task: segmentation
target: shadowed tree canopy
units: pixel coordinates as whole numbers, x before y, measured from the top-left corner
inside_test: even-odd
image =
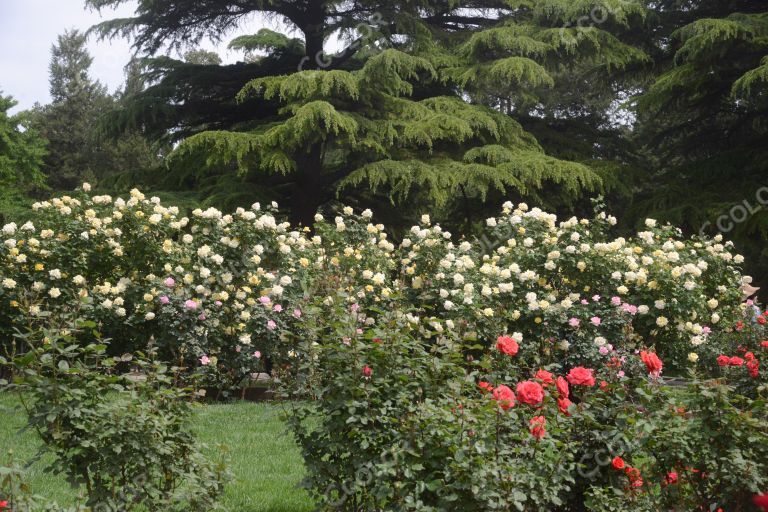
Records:
[[[687,2],[665,2],[659,17],[666,23],[667,43],[657,60],[659,72],[637,101],[638,122],[636,138],[648,156],[649,179],[637,199],[637,210],[677,223],[692,232],[725,233],[748,257],[758,278],[765,285],[768,262],[768,210],[760,203],[768,201],[768,193],[759,189],[768,185],[768,6],[765,2],[742,1]]]
[[[245,18],[258,15],[285,24],[285,34],[267,30],[234,39],[230,47],[245,52],[245,62],[233,65],[193,64],[159,56],[145,61],[150,84],[116,120],[115,127],[137,126],[150,133],[183,141],[169,162],[173,179],[186,183],[211,179],[215,184],[229,187],[233,194],[262,194],[289,201],[294,220],[309,224],[316,209],[341,193],[361,198],[386,197],[395,204],[426,203],[447,208],[480,203],[490,194],[535,197],[552,201],[571,201],[585,192],[600,190],[615,167],[605,166],[605,156],[585,144],[576,161],[550,156],[521,122],[568,113],[565,103],[543,105],[551,90],[577,76],[615,97],[616,76],[647,64],[647,54],[621,39],[637,24],[644,23],[645,10],[639,2],[623,0],[562,0],[444,1],[140,0],[134,17],[109,21],[93,28],[105,37],[130,36],[137,51],[150,56],[167,49],[184,50],[209,37],[217,41],[235,32]],[[579,20],[601,8],[606,18],[587,31],[579,25]],[[87,0],[92,8],[116,7],[128,0]],[[329,40],[341,40],[341,47],[331,54],[325,53]]]

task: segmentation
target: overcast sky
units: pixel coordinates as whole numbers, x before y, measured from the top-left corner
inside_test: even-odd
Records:
[[[131,16],[134,3],[117,11],[105,11],[102,17],[96,12],[84,9],[84,0],[0,0],[0,90],[5,95],[12,95],[20,104],[15,110],[31,108],[35,102],[46,103],[50,100],[48,89],[48,68],[51,46],[65,29],[85,30],[104,19]],[[129,44],[126,40],[100,41],[93,37],[89,41],[89,50],[94,59],[90,75],[101,81],[113,92],[123,83],[123,69],[131,54]],[[202,46],[218,51],[225,62],[235,62],[241,54],[226,51],[226,42],[216,47],[209,43]],[[253,21],[242,30],[247,33],[253,33],[258,30],[260,23]]]

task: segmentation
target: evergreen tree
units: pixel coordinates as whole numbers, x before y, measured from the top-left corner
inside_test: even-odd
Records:
[[[213,173],[219,183],[236,183],[222,178],[236,171],[245,181],[289,201],[295,220],[309,224],[316,207],[334,198],[338,190],[364,197],[369,189],[396,201],[443,206],[476,205],[490,194],[568,200],[602,186],[600,155],[586,151],[577,162],[558,159],[546,154],[534,136],[525,130],[519,121],[537,116],[546,90],[569,78],[569,69],[589,70],[596,79],[610,84],[611,74],[645,62],[645,53],[621,42],[611,31],[626,31],[643,19],[644,11],[638,3],[621,0],[583,1],[548,0],[542,1],[408,2],[254,0],[242,2],[143,1],[139,2],[135,17],[107,22],[97,28],[105,36],[132,35],[136,49],[151,54],[164,47],[182,49],[209,37],[219,40],[245,16],[256,12],[281,18],[302,37],[294,38],[268,30],[236,39],[231,46],[246,51],[248,63],[232,66],[197,66],[164,58],[154,59],[155,83],[122,118],[123,124],[150,119],[146,126],[187,137],[173,158],[174,167],[184,169],[188,178]],[[601,5],[609,18],[603,25],[584,31],[577,22]],[[327,40],[338,36],[347,46],[333,55],[323,53]],[[95,8],[121,5],[126,0],[87,0]]]
[[[27,112],[10,116],[9,111],[18,103],[10,97],[0,95],[0,218],[19,207],[24,201],[24,194],[44,187],[44,176],[41,171],[46,143],[29,125]]]
[[[36,106],[33,118],[34,125],[49,142],[49,153],[46,157],[44,171],[51,186],[55,189],[69,190],[86,180],[94,180],[102,166],[100,149],[94,135],[94,129],[100,116],[110,109],[112,101],[103,85],[88,76],[92,60],[85,47],[87,39],[85,35],[74,29],[61,34],[51,51],[50,76],[50,93],[53,103],[43,106]]]
[[[768,194],[760,189],[768,184],[768,7],[759,2],[741,1],[720,2],[708,1],[678,8],[672,1],[659,12],[669,27],[670,36],[657,62],[662,72],[638,99],[637,137],[648,155],[649,180],[637,199],[637,209],[640,214],[650,214],[679,223],[691,232],[724,233],[735,241],[751,263],[751,270],[765,285],[768,271],[768,208]]]
[[[18,188],[39,187],[44,184],[44,178],[40,170],[46,150],[45,151],[46,142],[29,125],[26,113],[10,115],[8,111],[18,104],[12,97],[0,95],[0,188]]]
[[[112,96],[100,82],[91,78],[89,72],[93,60],[86,49],[87,36],[76,30],[61,34],[51,52],[50,75],[50,94],[53,102],[44,106],[36,106],[32,115],[32,124],[49,142],[49,150],[43,169],[52,188],[69,191],[84,181],[108,183],[127,172],[140,170],[156,165],[159,161],[157,151],[149,142],[134,130],[126,130],[118,139],[108,139],[101,128],[104,117],[119,109],[128,96],[143,88],[143,83],[137,73],[137,64],[131,63],[126,87],[135,89]]]

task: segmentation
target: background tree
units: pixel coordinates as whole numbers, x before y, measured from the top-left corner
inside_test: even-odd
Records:
[[[103,117],[120,108],[120,102],[125,100],[125,94],[110,95],[101,83],[91,78],[89,74],[92,59],[86,48],[87,36],[75,30],[66,32],[59,37],[51,52],[50,75],[50,93],[52,101],[49,105],[35,107],[32,117],[33,126],[49,141],[49,150],[43,170],[52,189],[70,190],[84,181],[108,181],[123,172],[140,169],[157,164],[158,156],[155,149],[134,130],[126,130],[118,140],[108,140],[100,128]],[[134,81],[129,87],[142,87]]]
[[[658,17],[669,37],[660,41],[657,65],[661,72],[637,100],[638,121],[635,136],[647,156],[648,179],[636,199],[633,216],[653,215],[680,224],[690,232],[723,233],[736,241],[739,249],[748,256],[751,271],[764,285],[768,284],[768,203],[768,194],[760,188],[768,185],[768,7],[758,1],[705,2],[663,2],[658,9]]]
[[[0,219],[14,213],[26,202],[24,195],[44,187],[44,176],[41,171],[44,157],[46,153],[46,142],[30,127],[27,112],[10,116],[9,111],[18,103],[10,97],[0,94]]]
[[[643,8],[636,2],[497,1],[473,2],[420,2],[312,1],[300,3],[285,0],[268,2],[139,2],[134,18],[108,21],[97,28],[105,36],[132,35],[136,50],[152,54],[164,48],[178,49],[194,45],[207,36],[218,41],[237,26],[242,17],[256,13],[275,16],[301,36],[297,38],[267,30],[234,41],[232,46],[249,52],[249,64],[196,68],[166,58],[153,61],[155,84],[137,97],[138,107],[122,121],[151,118],[146,124],[185,139],[174,161],[187,180],[213,174],[219,184],[245,182],[272,197],[289,200],[294,219],[308,224],[317,207],[333,199],[340,189],[351,200],[391,199],[401,204],[433,205],[468,215],[490,194],[567,201],[602,188],[601,166],[588,165],[594,154],[585,154],[581,163],[548,156],[535,138],[520,125],[520,118],[535,116],[544,90],[569,67],[593,66],[596,80],[610,80],[605,73],[643,62],[645,56],[610,33],[613,28],[625,31],[642,20]],[[563,37],[597,4],[610,6],[610,23],[583,37]],[[345,46],[333,56],[324,53],[328,39],[339,38]],[[88,0],[96,8],[120,5],[125,0]],[[240,90],[237,103],[227,96]],[[239,175],[236,181],[224,178]]]

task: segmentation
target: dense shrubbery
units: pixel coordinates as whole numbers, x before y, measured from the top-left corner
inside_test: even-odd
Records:
[[[37,432],[46,450],[55,457],[47,471],[65,475],[71,484],[82,487],[86,495],[88,510],[211,510],[223,488],[226,472],[224,464],[208,462],[189,430],[190,391],[175,387],[165,365],[147,359],[141,354],[116,358],[106,357],[106,345],[96,343],[93,322],[75,319],[69,322],[54,322],[47,328],[18,335],[19,340],[27,346],[28,351],[9,362],[0,357],[0,363],[10,364],[15,376],[12,383],[4,383],[3,390],[16,392],[27,414],[29,426]],[[129,362],[138,372],[126,375],[124,366]],[[85,337],[95,341],[83,346],[77,344]]]
[[[588,368],[530,364],[524,356],[526,343],[502,335],[493,349],[466,343],[449,333],[429,338],[412,327],[406,312],[385,312],[373,327],[365,327],[355,311],[344,307],[324,311],[329,324],[307,332],[298,343],[301,356],[295,380],[286,384],[285,392],[313,398],[291,404],[291,425],[301,445],[309,472],[307,484],[327,510],[483,510],[568,511],[751,510],[752,497],[768,485],[768,413],[764,397],[754,400],[735,393],[728,378],[701,381],[695,373],[685,386],[669,386],[659,375],[664,363],[654,352],[629,353],[604,360]]]
[[[647,221],[645,230],[630,238],[611,238],[612,218],[599,211],[593,220],[559,221],[534,207],[505,205],[501,216],[487,220],[488,232],[482,241],[456,240],[425,216],[396,247],[368,210],[357,215],[347,207],[329,223],[318,214],[314,233],[277,221],[274,205],[224,214],[216,210],[194,211],[189,218],[134,190],[128,200],[82,194],[38,204],[39,222],[5,226],[0,258],[0,313],[7,328],[4,349],[11,355],[23,350],[8,337],[10,329],[40,329],[69,314],[91,323],[113,341],[109,349],[114,355],[152,349],[188,382],[231,389],[242,385],[269,360],[286,396],[307,400],[292,402],[291,425],[306,455],[309,485],[324,505],[345,510],[669,510],[748,510],[751,495],[767,487],[766,377],[759,364],[766,353],[765,315],[751,302],[742,303],[740,260],[721,239],[683,239],[678,229]],[[87,346],[88,336],[74,331],[66,334],[74,345]],[[676,376],[674,388],[662,379]]]
[[[676,229],[647,221],[648,229],[629,239],[609,237],[612,219],[601,213],[593,221],[572,219],[558,223],[554,216],[528,207],[505,205],[502,217],[489,219],[485,242],[457,241],[425,217],[397,247],[389,240],[383,226],[372,224],[370,211],[357,216],[348,208],[330,224],[318,217],[315,234],[297,230],[277,220],[273,208],[258,205],[227,216],[216,210],[194,211],[189,218],[134,190],[128,200],[82,194],[37,204],[39,222],[5,226],[0,254],[0,313],[6,341],[15,325],[40,324],[81,301],[92,305],[87,314],[114,343],[116,353],[143,349],[152,340],[162,357],[178,366],[205,374],[208,384],[226,388],[238,387],[253,373],[263,370],[266,355],[279,364],[289,361],[292,347],[280,341],[287,334],[299,332],[305,306],[318,300],[333,301],[337,290],[347,290],[349,304],[355,303],[370,326],[376,322],[376,308],[410,311],[412,327],[429,334],[449,333],[488,346],[500,333],[513,333],[519,343],[523,340],[521,357],[531,364],[568,366],[597,363],[628,351],[653,346],[665,360],[668,370],[681,371],[696,365],[697,354],[720,332],[729,332],[742,316],[740,261],[721,240],[684,240]]]

